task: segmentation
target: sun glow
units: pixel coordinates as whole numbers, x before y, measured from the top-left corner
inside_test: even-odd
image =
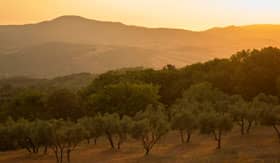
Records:
[[[23,0],[1,0],[0,5],[0,24],[18,24],[31,23],[54,18],[63,15],[78,15],[93,19],[112,21],[117,21],[129,24],[153,27],[159,27],[182,28],[196,30],[201,30],[216,26],[238,25],[253,24],[278,24],[280,19],[280,10],[279,12],[280,1],[276,0],[191,0],[135,0],[63,0]]]

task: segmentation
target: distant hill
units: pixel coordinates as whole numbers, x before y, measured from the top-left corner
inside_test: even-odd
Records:
[[[152,62],[149,57],[153,54],[153,51],[135,47],[107,46],[100,45],[98,46],[94,45],[52,42],[54,43],[46,43],[21,49],[17,52],[9,53],[11,54],[0,55],[0,74],[7,77],[12,76],[23,76],[45,78],[67,75],[68,74],[85,72],[100,73],[113,69],[125,67],[133,67],[136,65],[151,66]]]
[[[56,19],[35,24],[19,25],[6,25],[0,26],[0,77],[17,76],[21,75],[33,77],[52,77],[83,72],[100,73],[108,70],[126,67],[136,67],[141,66],[159,68],[167,64],[173,64],[179,67],[196,62],[202,62],[213,58],[217,58],[227,57],[239,50],[253,48],[260,48],[266,46],[280,46],[280,25],[254,25],[238,27],[234,26],[223,28],[215,28],[204,31],[198,32],[177,29],[149,28],[125,25],[121,23],[97,21],[84,18],[77,16],[63,16]]]
[[[59,89],[66,89],[77,90],[83,87],[85,87],[89,85],[93,80],[96,76],[96,75],[88,73],[81,73],[77,74],[73,74],[65,76],[58,77],[50,79],[40,79],[25,77],[16,77],[6,78],[0,79],[0,89],[7,86],[14,88],[28,88],[43,89],[47,89],[47,90],[56,88]]]

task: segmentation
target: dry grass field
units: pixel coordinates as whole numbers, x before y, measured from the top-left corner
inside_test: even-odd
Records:
[[[238,128],[236,128],[229,134],[224,137],[221,150],[216,150],[216,143],[212,137],[203,135],[195,134],[190,144],[180,144],[180,138],[177,132],[171,132],[163,138],[159,144],[154,148],[149,156],[144,156],[144,152],[140,143],[133,140],[129,141],[123,145],[121,150],[117,152],[110,149],[105,139],[100,139],[96,145],[90,145],[84,144],[79,146],[77,150],[72,153],[72,163],[150,163],[226,163],[276,163],[280,162],[280,143],[275,134],[272,128],[262,127],[257,127],[252,130],[251,134],[243,136],[240,135]],[[0,153],[0,163],[55,163],[55,157],[50,150],[48,155],[33,155],[29,154],[24,150],[19,150]]]

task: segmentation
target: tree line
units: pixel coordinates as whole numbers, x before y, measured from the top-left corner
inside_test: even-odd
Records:
[[[210,135],[217,144],[217,150],[222,147],[223,136],[235,126],[240,127],[240,135],[249,134],[253,128],[260,125],[271,126],[280,140],[280,105],[278,100],[280,93],[280,49],[270,47],[259,50],[250,50],[238,52],[229,59],[215,59],[208,62],[195,64],[178,69],[174,66],[168,65],[160,70],[138,68],[115,70],[100,75],[88,86],[77,91],[66,89],[56,89],[50,90],[27,87],[18,89],[7,85],[0,87],[0,144],[1,150],[7,150],[23,148],[32,153],[38,153],[40,148],[46,153],[50,148],[54,153],[58,163],[63,162],[65,153],[68,163],[71,159],[70,154],[81,142],[96,143],[100,137],[105,137],[108,141],[109,146],[116,151],[129,139],[136,139],[141,143],[147,155],[163,136],[171,130],[178,131],[182,144],[190,142],[194,132]]]

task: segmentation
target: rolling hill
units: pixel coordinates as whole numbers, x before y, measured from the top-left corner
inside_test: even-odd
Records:
[[[176,29],[150,28],[131,26],[115,22],[108,22],[92,20],[77,16],[63,16],[52,20],[41,22],[36,24],[18,25],[4,25],[0,26],[0,77],[21,76],[38,77],[45,78],[83,72],[100,73],[113,69],[125,67],[136,67],[140,66],[147,67],[159,68],[167,64],[173,64],[179,67],[196,62],[202,62],[214,58],[218,58],[229,57],[237,51],[242,49],[259,48],[267,46],[279,46],[280,42],[280,25],[254,25],[237,27],[233,26],[222,28],[215,28],[204,31],[198,32]]]

